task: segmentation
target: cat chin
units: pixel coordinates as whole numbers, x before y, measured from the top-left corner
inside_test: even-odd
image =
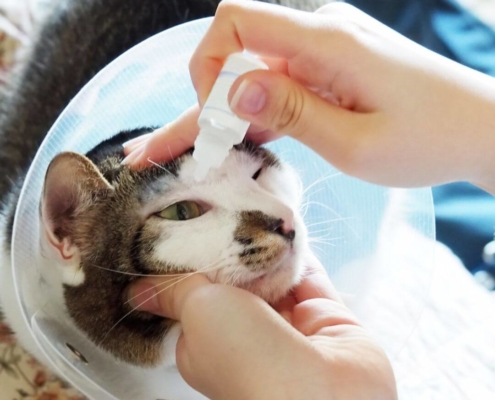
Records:
[[[243,279],[239,279],[237,286],[250,292],[258,296],[271,304],[276,303],[290,292],[290,290],[300,282],[304,273],[304,264],[305,254],[309,251],[306,246],[307,236],[306,229],[301,220],[296,217],[295,223],[297,234],[291,250],[290,250],[266,273],[262,275],[252,276],[251,273]]]
[[[292,288],[298,284],[301,278],[301,274],[287,276],[282,279],[276,274],[272,276],[263,277],[261,282],[254,281],[248,285],[245,289],[256,295],[271,304],[276,303],[288,294]]]
[[[297,285],[300,281],[304,271],[301,257],[293,254],[283,259],[278,266],[271,271],[263,275],[242,283],[237,286],[250,292],[258,296],[271,304],[275,303],[288,294],[293,287]]]

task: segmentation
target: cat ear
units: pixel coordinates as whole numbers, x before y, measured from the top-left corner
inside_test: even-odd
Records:
[[[79,265],[79,252],[73,241],[74,228],[78,218],[97,199],[114,189],[89,159],[79,154],[71,152],[65,152],[56,156],[49,165],[45,178],[41,208],[42,220],[47,239],[52,248],[58,253],[60,260],[67,264]]]

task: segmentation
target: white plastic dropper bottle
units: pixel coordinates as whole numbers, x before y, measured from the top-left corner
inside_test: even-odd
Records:
[[[200,132],[194,144],[193,158],[198,162],[195,172],[195,179],[199,181],[203,180],[211,168],[218,168],[225,159],[233,146],[242,142],[247,132],[250,123],[239,118],[231,110],[228,103],[228,93],[235,80],[241,75],[247,72],[258,69],[268,69],[267,65],[260,60],[247,53],[234,53],[228,57],[214,85],[199,117],[198,122]]]

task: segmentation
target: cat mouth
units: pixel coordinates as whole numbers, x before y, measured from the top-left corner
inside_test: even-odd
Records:
[[[255,285],[260,284],[269,279],[274,278],[281,273],[288,269],[292,268],[291,266],[293,262],[293,258],[296,253],[292,245],[290,247],[275,266],[271,266],[268,270],[264,272],[250,281],[250,285]]]

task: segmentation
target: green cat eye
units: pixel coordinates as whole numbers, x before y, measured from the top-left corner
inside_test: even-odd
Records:
[[[172,220],[180,221],[192,219],[201,216],[201,210],[200,206],[196,203],[192,201],[183,201],[174,204],[170,206],[158,213],[158,216],[165,219]]]

